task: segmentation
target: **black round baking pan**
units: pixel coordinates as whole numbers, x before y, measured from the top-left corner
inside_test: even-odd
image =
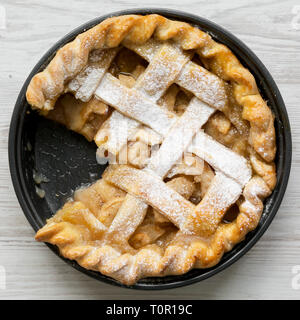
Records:
[[[105,167],[97,164],[95,156],[96,146],[92,143],[87,142],[83,137],[53,122],[41,117],[31,110],[26,100],[25,94],[28,85],[33,75],[45,68],[58,49],[75,38],[80,33],[92,27],[109,17],[127,14],[145,14],[156,13],[171,19],[184,21],[194,25],[207,32],[217,41],[226,45],[232,50],[246,68],[250,70],[255,77],[261,93],[275,115],[275,122],[277,145],[276,163],[278,180],[275,189],[272,194],[265,202],[264,212],[257,228],[248,234],[244,240],[223,256],[219,264],[209,269],[195,269],[183,275],[143,279],[132,286],[125,286],[114,280],[99,273],[82,268],[77,263],[61,257],[55,246],[47,244],[49,248],[69,264],[78,270],[98,280],[127,288],[152,290],[168,289],[188,285],[206,279],[223,270],[239,259],[254,245],[267,229],[277,212],[285,192],[290,172],[292,149],[291,132],[287,112],[281,95],[272,77],[260,60],[245,44],[223,28],[206,19],[187,13],[166,9],[136,9],[117,12],[97,18],[77,28],[58,42],[41,58],[28,77],[23,86],[16,102],[11,121],[9,137],[9,159],[11,175],[16,194],[20,204],[28,220],[35,231],[44,225],[47,218],[51,217],[71,195],[71,192],[81,184],[90,183],[100,178]],[[41,183],[41,187],[45,192],[45,198],[38,197],[33,176],[35,171],[43,174],[50,181]]]

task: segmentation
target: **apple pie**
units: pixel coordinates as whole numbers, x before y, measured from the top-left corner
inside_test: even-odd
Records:
[[[57,51],[56,55],[44,70],[33,77],[28,87],[26,95],[29,104],[43,115],[83,135],[98,146],[97,157],[99,163],[108,163],[101,179],[90,185],[76,190],[73,196],[36,234],[36,240],[56,245],[64,257],[74,260],[84,268],[97,271],[128,285],[134,284],[141,278],[183,274],[194,268],[208,268],[217,264],[224,253],[229,251],[258,225],[264,207],[263,200],[271,194],[276,182],[276,170],[274,162],[276,145],[273,113],[261,96],[253,76],[226,46],[215,41],[209,34],[184,22],[171,20],[159,15],[127,15],[109,18],[83,33]]]

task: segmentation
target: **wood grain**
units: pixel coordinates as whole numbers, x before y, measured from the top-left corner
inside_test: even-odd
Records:
[[[91,1],[32,0],[24,1],[0,0],[0,5],[6,9],[6,29],[0,29],[0,161],[0,219],[0,265],[4,266],[6,271],[6,290],[0,289],[0,299],[55,299],[145,299],[150,298],[195,299],[300,299],[300,290],[292,289],[292,267],[300,264],[300,191],[299,187],[300,169],[300,37],[300,29],[293,28],[293,7],[300,4],[298,0],[279,1],[271,0],[234,0],[226,1],[216,0],[212,2],[195,0],[187,0],[178,5],[177,1],[165,0],[163,7],[187,11],[207,18],[221,25],[245,42],[260,58],[272,74],[280,89],[289,113],[293,135],[293,165],[288,188],[279,212],[268,230],[255,247],[235,264],[223,272],[203,282],[182,288],[158,292],[139,292],[118,288],[95,281],[69,267],[42,244],[34,241],[34,233],[24,216],[16,198],[11,182],[8,166],[7,148],[9,124],[14,105],[19,91],[25,79],[35,64],[46,50],[64,35],[79,25],[97,16],[122,9],[142,7],[161,7],[161,1],[116,0]]]

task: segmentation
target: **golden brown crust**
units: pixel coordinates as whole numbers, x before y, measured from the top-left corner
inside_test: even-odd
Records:
[[[46,241],[57,245],[64,256],[70,259],[74,259],[85,268],[99,271],[127,284],[132,284],[141,278],[149,276],[162,276],[170,274],[182,274],[193,268],[204,268],[213,266],[220,260],[224,252],[229,251],[234,245],[242,240],[248,232],[257,226],[263,209],[263,199],[269,195],[275,186],[276,180],[276,170],[273,161],[276,150],[274,119],[272,112],[260,95],[253,76],[238,60],[227,47],[214,41],[208,34],[184,22],[172,21],[158,15],[139,16],[133,15],[110,18],[89,30],[77,36],[75,40],[60,49],[44,71],[34,76],[28,87],[26,95],[28,101],[33,107],[46,113],[54,108],[54,104],[60,95],[64,93],[67,82],[74,77],[86,66],[90,51],[117,47],[121,43],[129,43],[142,44],[152,37],[162,41],[171,39],[176,42],[185,50],[195,49],[207,68],[232,86],[234,98],[243,109],[242,117],[250,123],[249,143],[251,146],[250,161],[256,175],[245,186],[242,199],[239,200],[239,214],[233,222],[220,224],[213,235],[207,239],[196,238],[187,239],[187,235],[179,231],[171,243],[164,249],[155,244],[150,244],[136,250],[130,247],[127,252],[110,243],[93,240],[91,224],[80,216],[89,209],[78,209],[79,203],[74,201],[74,206],[58,215],[59,219],[50,220],[36,235],[37,241]],[[105,229],[116,212],[114,208],[101,223],[98,233],[102,234],[102,222]],[[151,242],[142,231],[139,242],[146,243]],[[162,231],[156,226],[152,236],[158,237]],[[117,209],[123,200],[119,197]],[[72,214],[76,212],[76,220]],[[182,243],[188,244],[183,248]]]

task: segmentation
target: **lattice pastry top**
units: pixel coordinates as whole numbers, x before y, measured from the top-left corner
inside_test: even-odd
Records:
[[[227,47],[216,42],[206,33],[183,22],[169,20],[159,15],[128,15],[108,19],[82,34],[59,50],[46,69],[33,77],[27,90],[27,101],[45,116],[59,122],[93,140],[99,147],[97,153],[98,161],[110,162],[101,179],[89,187],[76,190],[72,201],[67,202],[36,234],[36,239],[58,245],[63,256],[75,260],[85,268],[96,270],[127,284],[132,284],[142,277],[182,274],[193,268],[203,268],[215,265],[223,255],[257,226],[263,209],[263,199],[270,195],[276,183],[276,171],[273,161],[276,151],[273,115],[259,93],[253,76],[241,64]]]

